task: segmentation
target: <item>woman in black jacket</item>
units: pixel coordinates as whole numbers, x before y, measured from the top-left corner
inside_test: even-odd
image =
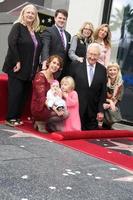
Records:
[[[87,48],[89,44],[93,42],[93,36],[94,28],[92,23],[90,22],[85,22],[82,26],[77,34],[72,37],[72,39],[70,47],[68,54],[70,59],[72,60],[70,61],[74,61],[78,60],[77,61],[82,63],[84,58],[86,55]]]
[[[37,10],[35,6],[31,4],[29,4],[24,7],[20,13],[20,15],[18,19],[14,24],[9,34],[8,39],[8,50],[7,55],[4,62],[3,71],[8,74],[8,112],[6,122],[7,125],[14,126],[22,124],[22,121],[20,120],[24,104],[24,103],[29,92],[32,84],[32,80],[36,72],[39,63],[39,59],[41,48],[41,41],[38,33],[36,32],[39,25],[39,21],[38,14]]]

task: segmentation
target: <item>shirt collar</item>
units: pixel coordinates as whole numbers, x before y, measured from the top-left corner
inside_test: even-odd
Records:
[[[55,23],[55,25],[59,32],[62,30],[63,32],[64,30],[64,28],[62,28],[58,27]]]
[[[86,58],[86,62],[87,66],[91,66],[89,67],[93,66],[95,69],[96,64],[91,65]]]

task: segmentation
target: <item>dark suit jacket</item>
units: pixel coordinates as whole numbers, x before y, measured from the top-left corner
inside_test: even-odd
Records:
[[[106,68],[102,65],[100,63],[96,63],[96,66],[94,76],[92,83],[90,87],[89,86],[87,75],[86,59],[83,63],[81,63],[76,61],[72,62],[71,66],[69,67],[71,68],[70,75],[74,78],[76,86],[76,88],[79,98],[80,109],[80,113],[81,119],[86,111],[88,111],[89,118],[95,118],[98,112],[103,112],[103,103],[105,102],[106,96],[106,80],[107,82],[106,73]]]
[[[41,57],[42,62],[48,58],[50,56],[56,54],[62,57],[65,63],[66,59],[67,61],[68,55],[68,50],[70,46],[70,42],[71,36],[66,30],[65,32],[67,43],[67,45],[65,51],[62,43],[60,34],[58,30],[54,24],[52,27],[48,27],[41,35],[43,46]]]
[[[6,56],[3,68],[3,71],[8,74],[22,80],[28,80],[33,78],[36,72],[36,70],[39,64],[39,58],[41,51],[41,39],[38,33],[35,33],[38,44],[36,51],[36,53],[34,56],[34,43],[30,34],[26,26],[25,26],[20,23],[15,23],[17,24],[14,24],[9,34],[8,41],[8,49],[7,56]],[[13,68],[16,64],[16,63],[20,61],[21,65],[21,69],[17,72],[13,73]]]

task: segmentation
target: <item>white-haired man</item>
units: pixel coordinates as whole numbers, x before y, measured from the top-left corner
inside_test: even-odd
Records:
[[[70,75],[74,78],[77,92],[79,97],[79,107],[81,122],[82,130],[91,130],[98,129],[98,121],[102,121],[104,116],[103,112],[103,103],[105,102],[106,96],[106,83],[107,79],[106,70],[105,66],[97,62],[101,52],[100,45],[96,43],[93,43],[88,46],[86,57],[82,63],[76,61],[71,64],[70,69],[71,67]]]

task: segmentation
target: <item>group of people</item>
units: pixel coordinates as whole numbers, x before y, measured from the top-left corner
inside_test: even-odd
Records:
[[[22,10],[18,19],[14,24],[9,34],[8,41],[8,50],[3,67],[3,71],[8,74],[8,111],[6,120],[6,124],[10,126],[16,126],[24,123],[21,119],[23,108],[30,91],[32,90],[31,110],[33,125],[37,130],[45,133],[49,132],[58,131],[87,130],[98,129],[98,122],[102,121],[106,122],[104,119],[104,111],[110,109],[114,111],[119,108],[118,107],[119,102],[121,99],[123,91],[123,83],[119,65],[116,63],[109,64],[111,52],[111,33],[108,24],[103,24],[94,31],[93,23],[85,22],[77,34],[72,37],[64,28],[65,27],[68,15],[67,11],[63,9],[56,10],[54,19],[55,23],[52,27],[48,27],[41,35],[38,33],[39,21],[37,9],[34,5],[28,3]],[[39,66],[41,60],[41,70]]]

